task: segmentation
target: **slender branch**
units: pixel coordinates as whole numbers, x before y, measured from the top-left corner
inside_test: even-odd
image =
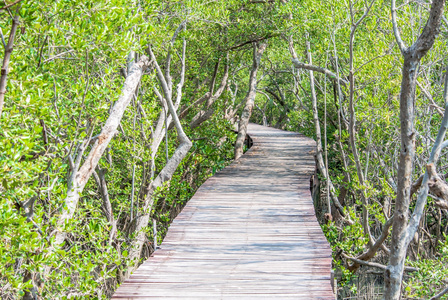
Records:
[[[448,293],[448,286],[444,288],[444,289],[434,296],[429,299],[431,300],[435,300],[439,299],[444,295]]]
[[[18,0],[14,2],[6,5],[2,7],[0,7],[0,10],[5,10],[21,2],[22,1],[24,0]]]
[[[240,44],[231,47],[226,51],[233,50],[234,50],[249,44],[256,43],[263,41],[270,38],[279,36],[279,34],[272,34],[268,35],[244,42]]]
[[[294,36],[290,35],[288,37],[288,45],[290,53],[293,59],[298,60],[298,57],[294,47],[293,41],[293,37]]]
[[[249,4],[262,4],[271,3],[275,3],[275,0],[249,0]]]
[[[349,256],[343,253],[342,254],[343,257],[352,261],[356,263],[356,264],[368,266],[378,268],[384,270],[386,270],[387,267],[384,265],[378,263],[370,262],[362,260],[352,257]]]
[[[170,72],[171,59],[172,55],[171,56],[173,45],[174,47],[174,43],[182,29],[186,27],[186,21],[183,21],[178,27],[175,31],[170,41],[170,46],[168,50],[168,54],[166,59],[165,72],[164,80],[166,81],[167,85],[171,93],[172,83]]]
[[[353,73],[355,74],[356,73],[365,66],[370,63],[376,60],[385,56],[389,55],[389,53],[385,53],[387,54],[384,54],[377,56],[362,64],[362,65],[355,69]]]
[[[327,69],[316,66],[309,64],[303,63],[298,60],[293,58],[292,61],[294,65],[297,69],[306,69],[311,71],[315,71],[326,75],[334,79],[338,79],[339,82],[344,85],[348,85],[350,83],[349,82],[341,78],[340,78],[335,74],[329,70]]]
[[[345,258],[350,260],[361,265],[378,268],[384,270],[388,269],[387,268],[386,266],[378,263],[364,261],[356,258],[351,257],[343,253],[341,255]],[[406,266],[405,269],[405,271],[412,272],[417,272],[418,270],[417,268],[413,267]]]
[[[367,16],[371,9],[373,5],[376,0],[372,0],[370,4],[364,13],[361,17],[354,25],[354,29],[356,29]]]
[[[393,223],[393,216],[387,220],[383,227],[381,235],[369,249],[365,252],[357,257],[355,262],[353,265],[349,265],[349,270],[353,272],[357,270],[361,264],[357,261],[365,261],[372,259],[375,255],[378,250],[383,244],[389,234],[389,230]]]
[[[149,54],[151,58],[155,63],[155,69],[156,69],[159,80],[164,93],[166,96],[167,97],[171,98],[171,91],[169,86],[158,63],[152,50],[151,46],[149,46],[148,49]]]
[[[445,111],[443,119],[441,124],[427,164],[427,169],[425,173],[424,177],[422,181],[422,187],[417,198],[415,208],[408,225],[406,229],[406,236],[405,240],[407,245],[409,244],[417,228],[421,218],[426,201],[428,193],[429,186],[428,184],[431,179],[430,172],[435,173],[435,170],[432,171],[431,166],[435,168],[434,166],[437,162],[439,158],[442,148],[443,142],[445,138],[446,133],[448,129],[448,76],[446,76],[445,79],[444,99],[445,105]]]
[[[61,57],[62,56],[66,54],[68,54],[74,52],[74,50],[72,49],[67,51],[66,51],[58,54],[43,61],[42,64],[44,64],[51,61]]]
[[[226,59],[226,63],[223,77],[222,77],[220,85],[214,94],[212,94],[206,99],[207,101],[206,106],[206,110],[201,110],[195,115],[190,123],[190,128],[193,129],[197,127],[210,118],[214,113],[216,109],[212,106],[221,95],[226,87],[229,74],[228,52],[227,51]],[[207,93],[212,93],[214,87],[210,86],[210,92]]]
[[[406,51],[406,47],[401,37],[398,26],[397,21],[396,10],[396,2],[395,0],[391,0],[391,12],[393,28],[394,33],[396,41],[401,52],[403,53]]]
[[[6,48],[6,44],[3,33],[1,27],[0,29],[0,37],[2,41],[3,47]]]
[[[211,94],[210,92],[207,92],[197,100],[190,105],[184,108],[179,115],[179,119],[183,119],[191,109],[203,103],[210,98]]]
[[[176,95],[176,102],[175,100],[176,105],[174,106],[176,111],[177,111],[177,107],[179,106],[182,96],[182,90],[185,80],[185,60],[186,54],[185,56],[186,50],[186,41],[184,37],[183,41],[182,50],[181,67],[181,71],[180,80],[177,86]]]
[[[438,106],[431,95],[423,86],[419,81],[416,81],[417,85],[421,90],[423,93],[430,101],[433,107],[436,108],[436,109],[439,114],[439,115],[443,116],[444,111],[442,110],[444,109],[439,106]]]

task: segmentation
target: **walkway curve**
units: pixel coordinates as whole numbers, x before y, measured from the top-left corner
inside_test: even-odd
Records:
[[[310,192],[310,176],[314,172],[315,162],[313,157],[315,142],[301,134],[250,124],[248,132],[254,143],[250,150],[238,160],[209,179],[202,185],[171,225],[160,249],[144,263],[118,289],[112,299],[334,299],[330,281],[331,263],[331,250],[316,219]]]

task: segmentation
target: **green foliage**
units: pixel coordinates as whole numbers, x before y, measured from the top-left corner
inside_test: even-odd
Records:
[[[230,66],[229,80],[225,91],[214,105],[215,115],[193,131],[187,125],[203,106],[192,107],[182,120],[185,131],[193,141],[193,147],[170,181],[155,193],[151,215],[158,223],[157,241],[161,242],[171,222],[203,182],[231,162],[235,137],[224,115],[245,99],[252,61],[252,41],[267,42],[268,46],[262,60],[252,121],[302,133],[310,137],[316,138],[310,94],[309,71],[292,69],[287,39],[291,34],[299,61],[308,61],[304,52],[307,33],[314,65],[326,68],[348,80],[349,51],[351,30],[350,11],[345,2],[296,0],[255,3],[247,1],[218,1],[110,0],[106,1],[24,1],[19,11],[21,20],[9,69],[6,102],[0,121],[0,287],[0,298],[17,298],[34,285],[42,298],[108,298],[129,266],[129,247],[135,235],[131,218],[143,214],[142,205],[147,186],[167,163],[165,150],[171,157],[178,145],[175,129],[169,131],[167,144],[163,140],[155,156],[153,174],[151,168],[151,144],[158,117],[163,111],[152,88],[159,83],[151,70],[143,76],[136,98],[126,110],[119,129],[98,166],[104,171],[110,200],[118,230],[115,237],[108,236],[112,227],[104,214],[101,192],[93,178],[88,181],[74,217],[66,223],[67,242],[53,249],[55,232],[67,191],[67,183],[71,168],[68,156],[75,153],[84,140],[99,133],[121,91],[128,55],[132,51],[143,56],[148,45],[152,45],[162,69],[169,53],[172,57],[173,83],[179,83],[181,39],[187,40],[186,71],[180,111],[192,104],[210,90],[210,79],[219,60],[215,89],[220,81],[226,64]],[[331,178],[346,207],[347,218],[353,221],[353,226],[337,220],[322,227],[334,250],[357,256],[365,250],[368,240],[362,227],[361,194],[368,199],[369,225],[377,238],[386,219],[391,216],[395,194],[393,185],[400,146],[398,113],[402,58],[396,47],[391,28],[389,1],[376,1],[369,14],[357,29],[353,48],[355,88],[356,145],[365,178],[362,184],[355,166],[348,128],[348,85],[341,85],[343,98],[339,99],[335,80],[315,72],[319,119]],[[409,263],[419,268],[417,275],[405,277],[407,297],[428,297],[441,287],[446,275],[446,238],[442,237],[436,257],[409,258]],[[436,134],[441,119],[419,86],[417,90],[416,129],[419,134],[416,145],[416,176],[424,170],[425,158],[430,151],[429,142]],[[423,61],[419,78],[431,93],[436,104],[442,105],[443,75],[446,32],[442,32],[433,49]],[[399,24],[404,40],[410,45],[428,13],[420,4],[399,2]],[[148,240],[142,252],[142,260],[153,250],[153,223],[144,228]],[[0,27],[6,38],[12,23],[8,11],[0,10]],[[354,21],[363,15],[366,3],[358,0],[352,8]],[[429,235],[436,236],[437,218],[428,212],[424,220],[430,224]],[[344,268],[342,260],[335,260],[334,267],[342,269],[344,285],[354,275]],[[183,20],[188,24],[171,47],[169,42]],[[135,195],[131,209],[131,192]],[[447,165],[443,157],[440,166]]]
[[[109,297],[126,268],[131,235],[129,231],[132,171],[135,165],[136,198],[134,204],[134,213],[140,213],[139,207],[150,172],[150,135],[161,109],[151,88],[156,82],[153,75],[145,76],[140,88],[140,101],[147,119],[134,125],[134,117],[141,118],[140,110],[133,104],[126,111],[121,124],[122,131],[114,138],[100,164],[105,173],[110,199],[118,229],[116,236],[110,243],[109,233],[112,227],[103,214],[101,194],[93,178],[88,182],[74,216],[66,225],[67,239],[62,247],[53,248],[56,226],[66,194],[70,166],[68,157],[92,131],[93,136],[98,134],[120,92],[123,81],[120,70],[126,67],[126,57],[131,50],[141,54],[150,42],[156,46],[161,60],[166,54],[166,43],[190,9],[198,10],[197,21],[191,20],[192,28],[184,34],[191,46],[188,51],[188,78],[196,76],[201,81],[212,72],[213,63],[202,64],[205,51],[211,51],[219,44],[205,38],[200,33],[205,30],[220,32],[219,25],[208,25],[207,18],[228,18],[226,2],[216,3],[218,9],[203,6],[202,2],[191,1],[189,9],[160,1],[113,1],[52,1],[25,2],[20,9],[21,21],[9,70],[6,104],[0,122],[0,191],[2,195],[0,219],[0,297],[7,299],[20,297],[25,291],[34,286],[38,295],[46,299],[62,298]],[[188,135],[203,137],[195,142],[194,150],[180,166],[168,186],[159,192],[153,214],[159,222],[159,243],[163,237],[169,224],[204,180],[230,162],[234,137],[224,119],[215,117],[205,126]],[[200,91],[191,84],[186,87],[182,105],[188,105]],[[163,142],[156,156],[156,175],[166,163]],[[0,25],[3,33],[8,33],[12,21],[3,11]],[[175,132],[170,130],[168,148],[170,156],[177,146]],[[149,223],[147,239],[151,240],[152,230]],[[167,16],[158,9],[167,9]],[[215,146],[224,136],[220,147]],[[173,65],[178,62],[174,56]]]
[[[421,259],[407,262],[412,266],[415,267],[419,270],[412,274],[406,282],[405,291],[405,297],[410,298],[420,298],[428,299],[437,294],[446,287],[446,282],[448,278],[448,271],[446,267],[448,263],[448,244],[445,233],[444,236],[444,241],[439,241],[438,249],[438,254],[436,260],[430,259]],[[444,295],[441,299],[447,299],[448,295]]]

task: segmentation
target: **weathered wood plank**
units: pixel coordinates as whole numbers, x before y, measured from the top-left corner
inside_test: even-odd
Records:
[[[309,187],[309,178],[315,168],[313,154],[315,145],[313,141],[297,133],[283,131],[251,124],[248,131],[255,143],[244,156],[206,181],[172,224],[161,246],[135,273],[118,288],[112,299],[334,299],[330,282],[331,260],[331,250],[316,220]]]

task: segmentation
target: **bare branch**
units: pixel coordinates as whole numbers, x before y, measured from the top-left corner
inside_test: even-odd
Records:
[[[444,94],[445,106],[445,110],[441,125],[430,155],[427,166],[426,172],[422,181],[422,187],[420,190],[415,207],[414,211],[411,217],[409,224],[406,229],[406,246],[411,240],[413,235],[414,235],[420,221],[426,201],[428,193],[428,189],[430,188],[433,181],[431,178],[434,178],[436,173],[434,165],[436,164],[438,160],[443,146],[446,133],[448,129],[448,76],[445,76],[445,87]],[[432,188],[430,192],[434,192]]]
[[[318,72],[326,75],[334,79],[338,79],[338,76],[329,70],[327,69],[312,65],[300,62],[298,59],[292,59],[292,61],[294,65],[297,69],[306,69],[312,71]],[[341,78],[339,78],[339,82],[344,85],[348,85],[350,83],[349,82]]]
[[[431,300],[435,300],[439,299],[444,295],[448,293],[448,286],[444,288],[444,289],[434,296],[429,299]]]
[[[93,172],[93,176],[99,188],[103,201],[102,205],[102,209],[108,221],[112,227],[109,234],[109,244],[111,244],[116,235],[117,229],[116,222],[114,218],[112,206],[110,201],[107,187],[107,183],[105,177],[105,171],[97,167],[97,172]]]
[[[427,20],[427,22],[422,32],[419,36],[417,40],[410,48],[411,51],[416,51],[416,54],[420,57],[426,54],[429,49],[431,49],[440,30],[440,24],[442,19],[445,0],[434,0],[431,5],[430,14]]]
[[[362,260],[355,258],[349,256],[344,253],[342,253],[342,255],[343,257],[352,261],[357,264],[362,265],[378,268],[384,270],[386,270],[386,266],[378,263],[370,262]]]
[[[275,37],[279,36],[279,34],[270,34],[263,37],[256,38],[252,40],[247,41],[237,45],[233,46],[228,49],[228,51],[230,50],[234,50],[249,44],[256,43],[269,39]]]
[[[351,260],[356,263],[358,263],[358,264],[372,267],[379,268],[383,270],[386,270],[387,268],[386,266],[378,263],[369,262],[357,259],[349,256],[343,253],[341,255],[345,258]],[[405,271],[412,272],[417,272],[418,270],[417,268],[405,266]]]
[[[396,41],[401,52],[403,53],[406,51],[406,47],[401,37],[398,26],[397,22],[396,5],[395,6],[396,1],[395,0],[391,0],[391,10],[393,29]]]
[[[71,50],[63,52],[60,53],[43,61],[42,64],[44,64],[51,61],[59,58],[66,54],[68,54],[74,52],[74,51],[72,48]]]
[[[161,187],[166,182],[170,180],[181,162],[186,156],[191,148],[192,144],[183,129],[177,114],[177,108],[175,104],[173,104],[172,97],[166,81],[160,67],[157,62],[157,61],[150,47],[148,50],[154,62],[157,72],[157,76],[162,86],[164,93],[164,97],[158,93],[158,96],[164,106],[167,105],[174,122],[178,135],[178,139],[180,143],[171,158],[169,158],[166,164],[154,180],[150,184],[147,188],[143,206],[143,215],[136,220],[136,226],[135,231],[137,235],[132,244],[129,254],[130,261],[135,262],[139,259],[143,244],[146,238],[146,234],[143,228],[147,226],[149,222],[153,203],[154,203],[153,195],[157,188]],[[184,39],[183,48],[183,52],[181,72],[181,81],[178,85],[177,91],[177,95],[179,102],[182,94],[183,79],[185,75],[185,49],[186,43]],[[125,277],[130,276],[131,272],[138,266],[137,262],[133,267],[128,268]]]
[[[1,27],[0,30],[0,37],[2,41],[3,46],[5,49],[7,45],[6,44],[3,33]]]
[[[22,1],[24,0],[16,0],[15,2],[8,4],[2,7],[0,7],[0,10],[5,10],[21,2]]]
[[[353,272],[357,270],[362,263],[359,263],[359,261],[367,261],[373,258],[378,250],[383,244],[389,234],[389,230],[393,223],[393,216],[387,220],[383,226],[383,227],[381,235],[371,247],[365,252],[357,257],[356,260],[351,260],[355,263],[352,265],[348,265],[348,269]]]
[[[203,103],[210,98],[211,94],[210,92],[206,92],[204,95],[190,105],[184,108],[179,115],[179,119],[183,119],[191,109]]]
[[[433,98],[429,92],[425,89],[421,83],[417,80],[416,82],[418,87],[420,88],[423,93],[430,101],[433,107],[435,107],[438,113],[442,116],[443,116],[444,110],[443,112],[443,108],[442,108],[436,104]]]
[[[2,112],[4,104],[4,100],[6,92],[6,88],[9,63],[13,49],[14,40],[18,25],[20,24],[19,19],[19,15],[17,14],[13,19],[13,21],[8,41],[8,43],[5,48],[5,53],[1,70],[0,85],[0,118],[2,113]]]
[[[152,50],[151,46],[149,46],[148,49],[149,54],[151,58],[155,63],[155,68],[157,72],[157,75],[159,79],[160,84],[166,97],[171,99],[171,90],[169,86],[159,65]]]
[[[294,60],[298,60],[298,57],[296,52],[294,48],[293,40],[293,36],[291,35],[289,35],[288,38],[288,44],[289,50],[291,55]]]
[[[373,5],[376,0],[372,0],[370,4],[367,8],[364,13],[358,21],[353,25],[355,30],[367,16],[371,9]]]

